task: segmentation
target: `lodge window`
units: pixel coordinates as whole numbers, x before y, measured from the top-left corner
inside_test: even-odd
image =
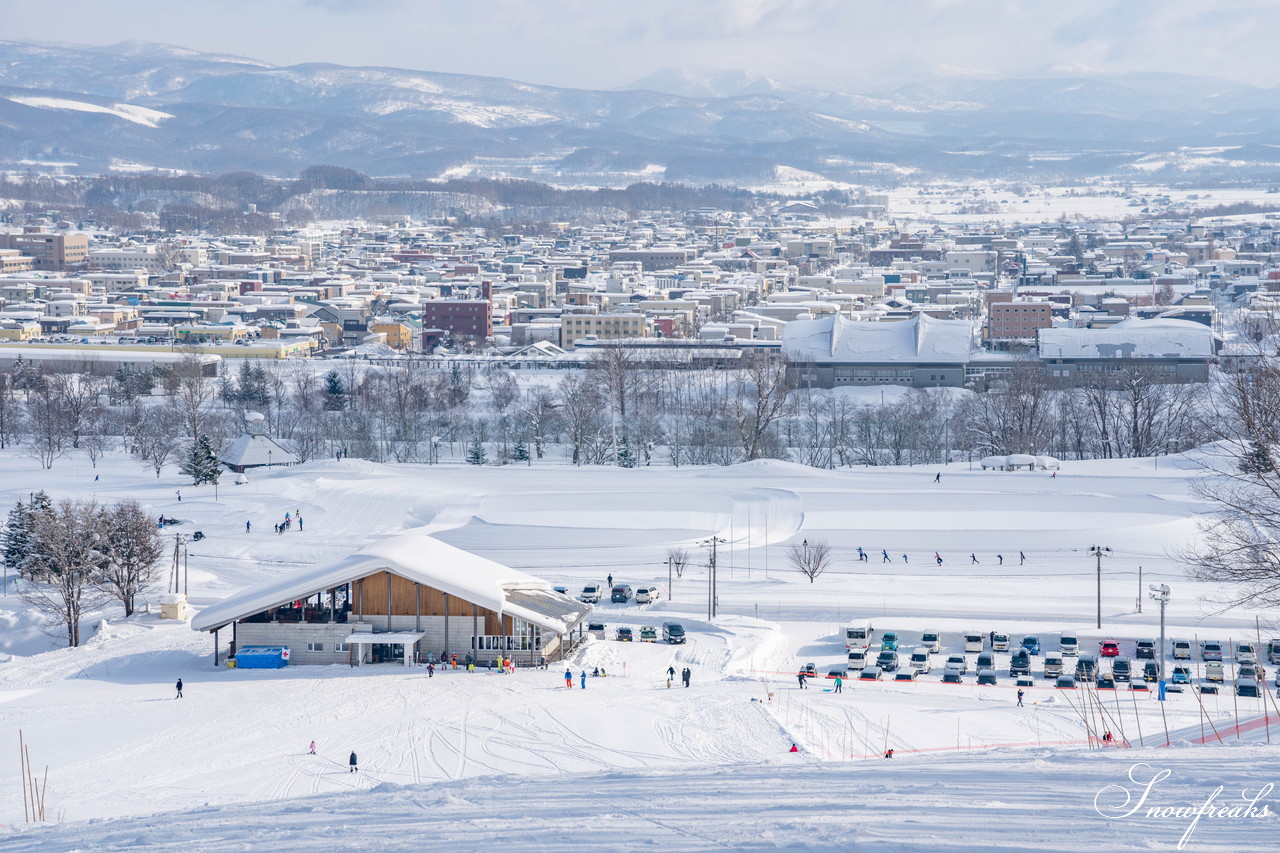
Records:
[[[320,652],[324,651],[324,643],[308,643],[307,647],[307,651]]]

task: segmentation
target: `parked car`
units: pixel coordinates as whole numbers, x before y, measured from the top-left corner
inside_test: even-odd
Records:
[[[1274,665],[1280,665],[1280,639],[1269,639],[1266,646],[1266,650],[1268,662]]]
[[[556,592],[563,595],[568,595],[568,589],[563,586],[556,586],[552,588]]]
[[[616,629],[616,639],[621,642],[633,642],[633,633],[631,627],[620,627]]]
[[[1190,667],[1183,665],[1176,665],[1173,669],[1170,681],[1174,684],[1190,684],[1191,676]]]
[[[848,671],[845,667],[837,666],[830,668],[826,674],[826,678],[831,679],[840,678],[843,680],[848,680]]]
[[[605,639],[605,635],[606,629],[604,623],[588,623],[587,630],[588,634],[599,639]]]
[[[598,603],[602,597],[605,586],[602,582],[585,584],[582,591],[578,596],[578,600],[587,603]]]
[[[635,594],[635,601],[639,604],[649,604],[658,601],[661,594],[657,586],[643,586],[636,589]]]
[[[1112,675],[1117,682],[1127,682],[1131,680],[1132,670],[1132,665],[1129,660],[1122,658],[1115,658],[1112,663]]]
[[[962,673],[958,670],[950,668],[944,670],[941,681],[944,683],[958,684],[963,682]]]
[[[1079,655],[1077,659],[1076,668],[1076,675],[1077,679],[1086,681],[1093,680],[1098,669],[1097,658],[1092,655]]]
[[[1236,683],[1236,695],[1242,697],[1259,697],[1259,686],[1256,680],[1249,678],[1237,678]]]
[[[1236,675],[1237,678],[1251,678],[1260,681],[1265,681],[1265,671],[1260,667],[1252,663],[1244,663],[1237,666]]]
[[[1202,661],[1223,661],[1223,651],[1221,642],[1205,640],[1200,642],[1200,653]]]
[[[808,662],[801,667],[800,672],[809,677],[815,677],[817,674],[817,669],[816,664],[812,662]]]
[[[1064,656],[1077,656],[1079,649],[1078,638],[1075,634],[1069,633],[1064,633],[1060,635],[1059,647],[1060,653]]]
[[[1191,645],[1190,641],[1183,639],[1172,639],[1172,657],[1175,659],[1189,660],[1191,657]]]
[[[1043,665],[1044,678],[1055,678],[1062,674],[1064,665],[1061,653],[1051,653],[1044,656]]]
[[[847,661],[849,669],[860,669],[867,664],[867,650],[859,648],[854,648],[849,650],[847,657]]]
[[[985,649],[984,635],[973,631],[969,631],[964,633],[964,644],[963,651],[966,653],[974,653],[981,652]],[[1277,640],[1278,647],[1280,647],[1280,640]]]
[[[921,646],[925,647],[931,654],[939,654],[942,650],[940,633],[931,631],[922,633],[921,642]]]
[[[1107,640],[1099,642],[1099,653],[1101,657],[1116,657],[1120,655],[1120,648],[1118,642],[1111,640]]]
[[[658,633],[656,628],[652,626],[644,626],[640,628],[640,641],[644,642],[657,643]]]
[[[987,651],[978,654],[975,665],[975,671],[980,671],[984,669],[994,669],[995,663],[993,652]]]
[[[1211,682],[1224,682],[1224,676],[1222,663],[1217,661],[1209,661],[1205,663],[1204,671],[1205,673],[1205,680]]]
[[[997,678],[995,670],[991,669],[984,669],[977,672],[977,683],[980,685],[993,685],[997,684]]]
[[[1253,644],[1248,642],[1236,644],[1235,659],[1238,663],[1250,663],[1255,662],[1257,658],[1255,649]]]
[[[957,669],[961,674],[966,673],[968,669],[967,664],[967,658],[963,655],[951,655],[947,660],[945,664],[945,668],[952,668]]]
[[[861,648],[867,647],[873,634],[873,627],[870,621],[864,618],[854,618],[846,627],[846,649]]]
[[[1111,673],[1105,672],[1101,672],[1097,675],[1096,682],[1097,689],[1115,689],[1116,683]]]
[[[1055,687],[1062,689],[1076,689],[1076,679],[1074,675],[1070,674],[1064,674],[1057,677],[1055,683]]]
[[[1024,649],[1019,649],[1012,654],[1010,665],[1010,675],[1015,677],[1019,675],[1030,675],[1031,660],[1029,653]]]
[[[626,584],[617,584],[612,588],[611,597],[612,603],[626,603],[632,598],[632,588]]]
[[[1144,661],[1143,668],[1143,681],[1150,683],[1156,683],[1159,679],[1159,666],[1154,660]]]
[[[1028,635],[1023,637],[1020,643],[1021,648],[1027,651],[1031,655],[1039,655],[1041,650],[1038,636]]]
[[[664,622],[662,628],[664,641],[670,644],[681,644],[685,643],[686,637],[684,629],[679,623],[673,622]]]
[[[917,648],[912,652],[909,663],[910,668],[914,671],[926,673],[930,671],[931,667],[929,650],[922,646]]]
[[[1135,658],[1141,660],[1153,660],[1155,657],[1155,651],[1156,641],[1152,639],[1141,639],[1136,642]]]
[[[904,670],[897,673],[895,676],[894,680],[899,682],[904,681],[914,682],[920,673],[915,671]]]
[[[898,636],[896,632],[888,631],[882,635],[881,650],[896,651],[898,647]]]
[[[876,666],[885,672],[893,672],[897,670],[899,665],[899,661],[897,653],[889,650],[882,650],[879,654],[876,661]]]
[[[859,680],[880,680],[881,676],[881,671],[879,667],[874,665],[870,665],[861,669],[859,676]]]
[[[1009,650],[1010,642],[1010,637],[1006,634],[995,632],[992,639],[993,651],[1001,652],[1005,652]]]

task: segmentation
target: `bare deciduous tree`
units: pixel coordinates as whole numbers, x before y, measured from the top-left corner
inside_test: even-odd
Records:
[[[62,501],[48,510],[31,513],[29,523],[33,549],[26,565],[32,580],[22,589],[22,597],[29,605],[53,619],[65,631],[69,646],[80,646],[80,623],[85,614],[105,604],[110,598],[98,585],[105,560],[105,544],[101,509],[93,502]]]
[[[102,523],[105,529],[104,546],[105,562],[100,581],[101,587],[121,602],[126,617],[133,615],[135,598],[156,580],[158,575],[157,566],[163,550],[162,543],[154,522],[137,501],[128,500],[104,511],[102,515]]]
[[[690,554],[688,550],[683,548],[670,548],[667,552],[667,556],[669,563],[675,574],[676,578],[682,578],[683,574],[690,560]]]
[[[729,401],[745,459],[754,460],[767,455],[767,438],[774,425],[788,414],[791,388],[784,363],[756,355],[749,357],[743,368],[735,372],[734,391]]]
[[[809,579],[811,583],[829,568],[831,561],[831,548],[825,540],[815,540],[811,542],[807,538],[800,543],[789,545],[787,555],[794,568]]]

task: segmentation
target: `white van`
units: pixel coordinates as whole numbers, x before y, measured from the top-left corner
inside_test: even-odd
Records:
[[[1079,652],[1079,646],[1078,637],[1072,633],[1064,633],[1060,635],[1059,647],[1060,645],[1060,653],[1064,656],[1077,656]]]
[[[984,635],[976,632],[966,632],[964,635],[964,653],[979,653],[985,650]]]
[[[993,651],[1006,652],[1009,650],[1010,642],[1010,637],[1006,634],[996,632],[993,636],[992,641]]]
[[[1172,642],[1172,657],[1176,660],[1189,660],[1191,657],[1191,644],[1188,640],[1182,639],[1174,639]]]
[[[912,671],[927,673],[930,671],[930,651],[925,647],[921,646],[916,648],[911,655],[909,666]]]
[[[1206,681],[1213,682],[1222,683],[1224,680],[1223,666],[1220,662],[1213,661],[1204,663],[1205,675]]]
[[[935,631],[927,631],[922,634],[921,645],[928,649],[930,653],[937,654],[941,652],[941,644],[940,633]]]
[[[860,670],[868,665],[867,653],[866,649],[855,648],[848,651],[848,668],[851,670]]]
[[[849,622],[846,628],[846,649],[865,648],[869,646],[873,633],[873,629],[869,619],[855,618]]]

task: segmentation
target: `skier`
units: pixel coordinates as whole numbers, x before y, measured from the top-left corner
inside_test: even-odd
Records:
[[[314,740],[311,740],[309,748],[309,755],[316,755],[316,744]]]
[[[581,689],[586,689],[586,682],[587,676],[585,670],[583,670],[580,677]]]
[[[858,558],[859,562],[866,561],[867,558],[862,547],[857,548]]]
[[[794,742],[792,744],[789,751],[791,753],[798,753],[799,751],[797,746]]]
[[[908,563],[909,562],[908,557],[908,555],[904,553],[902,556],[904,563]]]
[[[95,479],[94,477],[95,482],[98,482],[100,478],[100,475],[96,474],[95,475]]]
[[[940,483],[941,474],[942,473],[938,472],[935,477],[934,483]]]
[[[1019,553],[1020,561],[1020,565],[1023,565],[1025,562],[1025,555],[1021,550]]]
[[[935,559],[938,565],[941,566],[943,562],[939,552],[935,551]]]
[[[998,561],[998,565],[1003,565],[1003,556],[1000,554],[997,555]]]
[[[358,771],[358,763],[357,754],[353,751],[352,751],[349,758],[349,772],[353,773]]]
[[[1024,691],[1020,688],[1017,693],[1017,707],[1023,707],[1023,703]]]
[[[246,533],[252,532],[251,531],[251,521],[246,521],[245,530],[246,528]]]
[[[176,688],[177,694],[175,698],[178,699],[183,698],[183,683],[181,678],[179,678],[176,683]]]
[[[566,687],[572,689],[572,674],[570,670],[566,669],[564,677],[565,679]]]
[[[892,562],[887,552],[887,549],[882,549],[882,563],[887,563]]]
[[[975,553],[971,553],[971,564],[980,564],[980,560],[977,560]]]
[[[1056,472],[1056,470],[1052,473],[1051,478],[1052,479],[1056,479],[1057,470]]]
[[[842,678],[838,674],[835,679],[834,693],[842,693]]]
[[[180,502],[182,501],[180,490],[178,490],[177,492],[176,490],[177,501]]]

